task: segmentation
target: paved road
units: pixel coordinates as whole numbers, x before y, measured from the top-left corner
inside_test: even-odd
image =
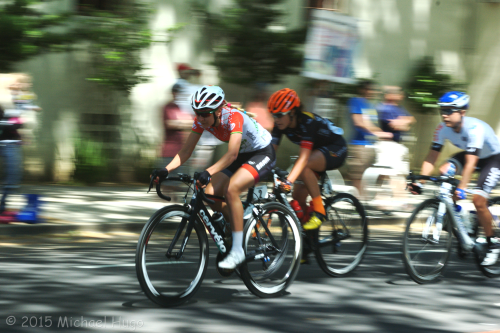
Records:
[[[472,258],[461,262],[454,254],[443,278],[438,283],[422,286],[410,281],[403,269],[399,251],[400,228],[396,226],[376,226],[371,228],[371,243],[368,254],[359,268],[349,276],[335,279],[326,276],[312,260],[312,265],[303,265],[295,282],[285,297],[274,299],[259,299],[249,293],[243,284],[236,278],[222,278],[217,275],[212,257],[205,281],[191,302],[177,308],[163,309],[150,302],[141,291],[135,275],[134,258],[138,234],[123,232],[105,233],[76,231],[51,235],[0,237],[0,292],[0,332],[93,332],[115,331],[120,332],[307,332],[478,332],[500,330],[500,281],[487,279],[475,268]],[[9,327],[6,323],[11,315],[17,321]]]

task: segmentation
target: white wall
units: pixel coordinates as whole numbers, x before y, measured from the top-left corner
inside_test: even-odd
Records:
[[[403,85],[414,61],[425,55],[431,55],[436,58],[439,68],[447,71],[457,78],[471,83],[469,91],[472,97],[472,108],[470,113],[488,121],[499,131],[500,112],[495,111],[500,101],[500,40],[497,35],[500,28],[500,5],[464,0],[350,0],[348,8],[349,14],[360,19],[362,42],[361,52],[355,64],[358,76],[365,77],[375,75],[382,84]],[[188,23],[170,45],[156,44],[142,53],[143,60],[150,69],[147,73],[153,76],[152,81],[133,88],[129,103],[121,103],[121,112],[131,115],[123,134],[130,138],[139,132],[151,144],[159,144],[162,137],[161,108],[170,98],[169,90],[177,78],[176,63],[185,62],[202,71],[201,83],[218,84],[217,70],[210,65],[212,55],[202,28],[191,14],[188,1],[164,0],[157,3],[157,10],[150,26],[156,31],[162,31],[179,23]],[[43,169],[58,168],[56,164],[65,165],[69,157],[68,143],[68,137],[72,131],[59,131],[66,123],[77,122],[80,113],[98,104],[99,89],[85,81],[85,54],[78,52],[47,54],[19,64],[15,70],[32,73],[34,80],[34,90],[44,111],[40,116],[40,127],[36,143],[41,145],[36,153],[39,159],[43,159]],[[288,28],[295,28],[304,24],[305,10],[303,0],[289,0],[286,5]],[[427,151],[434,126],[439,119],[427,119],[421,117],[417,130],[419,134],[418,151]],[[245,101],[249,96],[250,92],[239,87],[222,83],[230,101]],[[303,78],[296,76],[288,78],[282,85],[275,85],[276,89],[286,86],[304,91]],[[231,0],[210,1],[212,8],[219,9]],[[421,163],[423,153],[416,157],[416,165]],[[62,2],[65,7],[70,7],[70,0]]]

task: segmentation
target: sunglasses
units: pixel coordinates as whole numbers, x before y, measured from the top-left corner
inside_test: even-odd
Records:
[[[289,112],[281,113],[273,113],[272,116],[274,119],[280,119],[284,116],[290,112],[289,110]]]
[[[444,115],[448,116],[454,113],[454,112],[458,112],[462,111],[460,109],[446,108],[442,108],[440,109],[440,113],[442,116]]]
[[[198,110],[195,112],[198,117],[205,118],[209,117],[209,116],[215,112],[215,110],[211,109],[200,109],[202,110]]]

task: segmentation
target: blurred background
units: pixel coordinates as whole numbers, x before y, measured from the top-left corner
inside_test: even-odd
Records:
[[[227,0],[188,1],[168,0],[147,1],[129,0],[60,0],[50,1],[7,0],[0,2],[0,104],[6,110],[16,109],[17,85],[22,84],[27,101],[42,111],[25,108],[22,117],[22,126],[24,182],[92,183],[105,182],[148,182],[149,170],[159,163],[166,134],[163,110],[168,103],[187,96],[172,96],[174,84],[184,85],[184,93],[202,84],[220,85],[225,91],[227,100],[251,108],[264,107],[271,92],[284,87],[296,89],[309,110],[331,119],[349,133],[347,100],[356,94],[357,79],[374,79],[380,91],[387,85],[402,87],[404,94],[403,106],[417,121],[410,130],[413,138],[404,143],[410,148],[410,168],[418,170],[430,146],[433,132],[440,120],[434,104],[439,95],[450,89],[466,90],[472,97],[469,115],[487,121],[498,133],[500,94],[500,5],[497,1],[461,0]],[[286,168],[298,148],[285,140],[278,154],[278,166]],[[222,155],[227,147],[208,143],[215,151],[212,160]],[[455,151],[448,146],[441,156],[445,158]],[[374,101],[383,99],[380,92]]]

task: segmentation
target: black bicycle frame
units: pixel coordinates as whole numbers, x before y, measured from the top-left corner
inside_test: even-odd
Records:
[[[185,218],[182,219],[166,254],[167,257],[171,257],[173,249],[179,238],[182,231],[186,226],[186,230],[181,247],[178,253],[176,253],[176,259],[180,259],[182,256],[188,240],[196,222],[196,216],[198,216],[202,222],[221,253],[228,253],[228,244],[224,236],[224,232],[219,224],[214,222],[207,208],[200,197],[201,193],[201,190],[196,190],[190,202],[190,212],[197,212],[197,214],[190,214],[189,220]],[[272,252],[279,251],[277,243],[270,231],[267,225],[263,220],[257,209],[252,203],[254,189],[253,187],[249,189],[247,199],[245,206],[252,205],[252,215],[259,220],[275,249],[269,249],[269,255]],[[246,261],[261,259],[267,257],[266,249],[262,249],[263,253],[257,255],[257,251],[252,251],[246,255]],[[208,198],[219,200],[223,200],[225,198],[211,195],[204,195]],[[259,245],[264,244],[258,232],[256,232]]]

